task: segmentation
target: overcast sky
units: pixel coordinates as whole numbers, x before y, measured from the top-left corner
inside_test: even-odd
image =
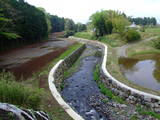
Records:
[[[42,7],[45,8],[48,13],[62,17],[70,18],[74,20],[75,22],[79,22],[86,23],[88,20],[90,15],[97,11],[102,10],[110,10],[108,9],[114,10],[118,10],[124,12],[129,16],[138,17],[145,17],[143,16],[150,17],[156,17],[159,22],[160,20],[160,0],[24,0],[27,1],[29,3],[38,7]]]

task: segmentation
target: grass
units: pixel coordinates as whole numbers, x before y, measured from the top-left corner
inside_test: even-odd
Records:
[[[154,45],[154,41],[156,40],[150,40],[152,41],[142,42],[138,43],[133,45],[129,47],[126,51],[128,57],[131,57],[135,55],[150,54],[159,54],[160,52],[160,50],[155,48]]]
[[[119,103],[124,104],[125,102],[123,99],[118,96],[114,95],[112,91],[106,87],[106,86],[100,79],[100,71],[99,67],[101,66],[98,65],[97,64],[93,74],[94,78],[94,79],[97,83],[101,93],[102,93],[108,97],[108,98],[113,100]]]
[[[35,73],[33,77],[25,81],[24,82],[25,85],[28,85],[32,87],[43,87],[44,89],[44,93],[43,95],[44,99],[42,100],[41,109],[45,111],[50,114],[51,118],[53,118],[55,120],[72,120],[69,115],[65,112],[53,97],[50,92],[48,84],[48,76],[49,72],[54,65],[60,60],[63,59],[77,49],[83,45],[79,43],[77,43],[71,46],[63,53],[58,57],[52,61],[39,72]],[[40,81],[43,81],[44,82],[42,86],[40,86]]]
[[[72,119],[57,102],[53,97],[49,89],[48,82],[48,75],[51,69],[59,60],[63,59],[74,51],[82,45],[82,44],[77,43],[73,45],[72,45],[63,53],[58,57],[49,63],[40,71],[36,73],[30,78],[29,78],[26,80],[22,81],[22,83],[18,82],[15,82],[14,76],[9,73],[1,74],[0,88],[0,98],[1,102],[7,102],[28,108],[35,108],[46,112],[50,115],[52,119],[57,120],[72,120]],[[40,98],[40,103],[39,100],[39,96]],[[5,80],[5,81],[3,80],[4,78]]]
[[[78,32],[73,35],[76,37],[92,40],[96,40],[95,39],[92,34],[91,32]]]
[[[122,39],[120,35],[115,33],[110,35],[105,35],[107,36],[100,37],[97,39],[94,37],[93,38],[93,34],[90,32],[79,32],[74,35],[75,37],[87,39],[92,40],[96,40],[106,43],[113,47],[118,47],[124,45],[126,43],[125,40]]]
[[[1,73],[0,74],[0,102],[3,102],[17,105],[23,107],[37,110],[40,106],[41,100],[42,99],[41,95],[43,92],[43,90],[34,88],[30,88],[25,86],[22,84],[15,81],[15,78],[11,73],[7,72],[3,72]]]
[[[145,32],[141,32],[141,36],[143,40],[144,39],[156,36],[160,36],[160,27],[147,27],[146,29],[145,27]]]
[[[142,115],[147,115],[151,116],[160,120],[160,114],[158,113],[152,112],[154,111],[147,110],[139,105],[138,105],[136,110],[137,110],[138,113]]]

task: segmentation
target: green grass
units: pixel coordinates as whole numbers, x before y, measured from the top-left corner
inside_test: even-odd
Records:
[[[27,87],[22,84],[15,81],[15,78],[11,73],[7,72],[4,72],[0,73],[0,102],[3,102],[17,105],[23,107],[34,109],[38,109],[40,105],[42,97],[41,98],[41,93],[43,93],[44,92],[40,89],[31,88]]]
[[[138,105],[136,110],[137,110],[138,113],[143,115],[147,115],[151,116],[160,120],[160,114],[158,113],[156,113],[152,111],[148,110],[144,108],[139,105]]]
[[[92,40],[97,40],[108,44],[113,47],[116,47],[124,45],[126,43],[125,40],[122,39],[120,35],[115,33],[110,35],[105,35],[107,36],[100,37],[97,39],[95,38],[91,32],[79,32],[74,35],[75,37],[87,39]]]
[[[72,119],[64,110],[57,102],[53,97],[51,94],[50,89],[49,91],[48,80],[48,75],[53,66],[60,60],[63,59],[69,55],[74,51],[82,46],[83,45],[79,43],[75,43],[77,44],[72,45],[63,53],[58,57],[52,61],[47,65],[43,68],[42,69],[40,72],[35,73],[32,77],[25,81],[23,81],[24,84],[28,86],[33,87],[39,88],[39,81],[41,80],[45,80],[44,84],[45,88],[42,96],[43,96],[44,99],[42,99],[41,110],[46,111],[51,117],[52,118],[55,120],[72,120]],[[59,82],[61,82],[60,80]],[[61,87],[63,87],[62,85]],[[50,104],[50,108],[49,106]]]
[[[106,87],[106,86],[100,79],[100,72],[99,65],[96,65],[96,67],[93,74],[94,78],[94,79],[97,83],[99,88],[100,88],[100,92],[107,96],[108,98],[113,100],[119,103],[124,104],[125,102],[123,99],[118,96],[114,95],[112,91]]]
[[[72,45],[63,53],[58,57],[52,61],[38,72],[33,75],[32,77],[22,81],[23,82],[17,82],[15,81],[15,77],[10,73],[0,73],[0,102],[4,102],[14,104],[19,106],[20,107],[36,109],[40,110],[45,111],[55,120],[72,120],[72,119],[57,102],[53,97],[49,89],[48,82],[48,75],[51,69],[59,60],[63,59],[81,46],[83,45],[79,43],[75,43],[77,44]],[[40,84],[40,80],[44,81],[43,84],[44,88],[42,87],[41,89]]]
[[[75,37],[87,39],[91,40],[95,40],[95,39],[92,34],[91,32],[78,32],[74,34]]]

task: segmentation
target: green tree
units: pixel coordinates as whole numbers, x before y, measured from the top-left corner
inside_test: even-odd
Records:
[[[65,31],[75,31],[75,24],[73,20],[71,19],[67,19],[69,18],[65,19]]]

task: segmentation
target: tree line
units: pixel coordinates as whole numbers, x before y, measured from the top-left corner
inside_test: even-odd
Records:
[[[90,23],[89,23],[94,32],[96,37],[99,38],[97,37],[103,36],[107,34],[112,34],[113,32],[116,33],[122,34],[126,27],[127,26],[131,23],[130,22],[124,13],[118,12],[120,11],[107,10],[104,10],[97,12],[93,14],[90,18]]]
[[[143,26],[147,25],[151,25],[155,26],[157,23],[157,21],[155,17],[145,17],[143,18],[139,17],[135,18],[129,17],[130,22],[132,22],[133,24],[133,22],[138,25],[143,25]]]
[[[66,35],[72,33],[79,31],[85,30],[86,26],[85,25],[80,23],[76,24],[74,22],[72,19],[67,19],[62,17],[62,18],[55,15],[51,15],[44,10],[43,8],[37,8],[29,4],[23,0],[0,0],[0,50],[5,50],[5,49],[17,47],[28,44],[32,44],[40,41],[47,37],[50,32],[57,32],[66,31]]]

